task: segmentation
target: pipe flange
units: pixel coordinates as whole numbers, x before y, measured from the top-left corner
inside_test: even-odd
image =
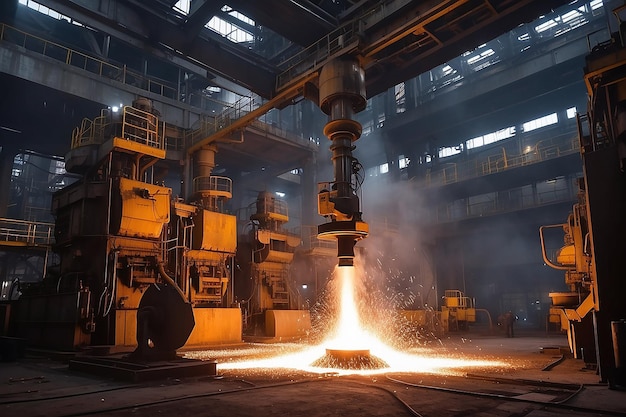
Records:
[[[323,133],[332,141],[336,135],[343,133],[350,136],[352,141],[359,139],[362,133],[362,126],[358,121],[350,119],[339,119],[330,121],[324,126]]]

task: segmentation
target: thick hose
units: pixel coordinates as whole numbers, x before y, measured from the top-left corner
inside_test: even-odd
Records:
[[[188,301],[185,295],[180,288],[176,283],[166,272],[162,264],[158,262],[158,270],[163,279],[177,291],[181,297],[185,302],[189,302]]]

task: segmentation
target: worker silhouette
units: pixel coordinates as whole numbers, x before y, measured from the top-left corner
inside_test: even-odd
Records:
[[[515,315],[510,310],[504,314],[503,321],[505,326],[506,332],[506,337],[514,337],[514,323],[516,319]]]

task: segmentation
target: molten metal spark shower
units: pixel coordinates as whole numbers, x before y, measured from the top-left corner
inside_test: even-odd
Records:
[[[360,320],[355,294],[356,286],[355,267],[342,267],[336,269],[337,286],[339,291],[339,315],[336,327],[330,339],[324,344],[335,349],[365,349],[369,347],[366,343],[372,338],[364,329]]]
[[[339,318],[332,338],[325,343],[327,347],[325,355],[314,362],[312,366],[348,369],[374,369],[385,368],[389,366],[386,362],[372,355],[369,348],[375,338],[364,329],[360,319],[355,293],[357,287],[355,269],[351,266],[338,267],[335,273],[339,290]]]
[[[469,359],[442,354],[435,349],[419,348],[396,350],[381,340],[381,336],[366,329],[359,314],[358,301],[358,278],[355,267],[337,267],[335,273],[336,287],[339,293],[336,298],[338,315],[335,327],[324,342],[314,346],[293,343],[256,346],[249,346],[250,353],[243,349],[223,351],[218,354],[225,361],[218,365],[221,370],[256,370],[263,369],[282,374],[286,369],[299,370],[319,374],[358,374],[367,375],[390,372],[408,372],[450,374],[462,374],[470,368],[508,368],[509,364],[501,361]],[[357,367],[347,366],[333,366],[332,358],[328,361],[323,360],[329,353],[330,349],[332,355],[339,351],[341,361],[346,350],[353,351],[357,357],[365,351],[370,352],[372,361],[364,366]],[[216,352],[199,352],[189,353],[185,357],[200,358],[217,358]],[[389,327],[389,323],[381,323],[381,328]],[[355,357],[348,357],[347,362],[353,361]],[[367,306],[372,310],[381,306]],[[243,359],[254,357],[261,359]],[[242,359],[229,359],[237,357]]]

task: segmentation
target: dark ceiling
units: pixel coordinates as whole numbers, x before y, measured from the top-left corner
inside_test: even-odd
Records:
[[[253,20],[256,26],[264,29],[264,39],[257,39],[251,44],[235,44],[204,26],[214,15],[231,22],[233,17],[222,9],[225,5],[224,0],[192,0],[190,14],[185,15],[172,9],[177,0],[110,0],[105,3],[88,0],[38,0],[43,4],[113,36],[147,49],[159,49],[171,55],[173,50],[180,56],[205,66],[212,73],[226,78],[268,99],[274,97],[282,87],[279,77],[290,69],[290,80],[319,70],[324,62],[338,55],[350,54],[358,57],[365,68],[368,97],[372,97],[398,83],[414,77],[523,23],[529,22],[559,6],[570,2],[566,0],[389,0],[385,1],[363,0],[230,0],[228,5]],[[283,47],[269,51],[263,47],[268,37],[274,46],[279,38],[284,40]],[[302,70],[293,69],[301,63]]]
[[[229,0],[228,6],[253,20],[256,26],[248,28],[258,35],[249,43],[234,43],[204,26],[215,15],[226,21],[234,19],[224,8],[224,0],[193,0],[188,16],[173,9],[177,0],[109,0],[105,3],[86,0],[38,0],[39,3],[123,42],[172,60],[180,60],[204,68],[211,77],[223,79],[269,99],[279,97],[289,90],[284,103],[276,102],[278,108],[303,93],[305,83],[315,89],[317,74],[325,62],[343,55],[356,57],[365,69],[367,94],[369,98],[441,64],[519,25],[533,20],[559,6],[570,3],[566,0],[476,0],[420,1],[398,0]],[[60,155],[54,144],[67,146],[72,126],[76,126],[84,116],[93,117],[101,106],[60,92],[46,91],[45,87],[27,85],[3,74],[1,80],[3,88],[0,124],[13,130],[0,131],[3,145],[14,143],[24,147],[24,136],[15,131],[30,132],[43,147],[38,151]],[[230,154],[226,145],[220,152],[221,158],[242,166],[250,166],[256,157],[258,166],[284,165],[277,172],[303,162],[307,151],[297,153],[297,161],[275,161],[275,155],[293,155],[294,148],[271,139],[260,140],[253,151],[234,146]],[[0,10],[4,22],[17,7],[17,0],[12,3],[3,1]],[[55,137],[53,131],[59,132],[60,138]]]

